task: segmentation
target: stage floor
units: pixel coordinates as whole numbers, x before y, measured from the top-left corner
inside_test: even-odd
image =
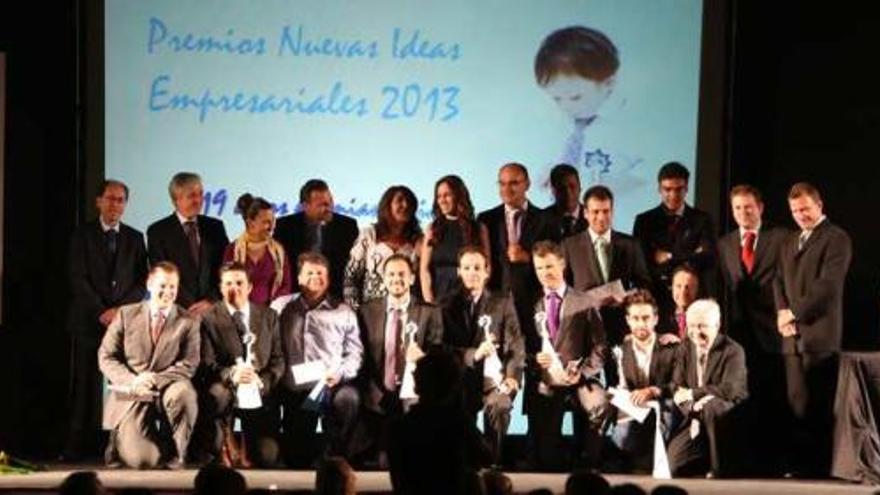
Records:
[[[664,484],[673,484],[686,489],[690,495],[713,494],[819,495],[872,494],[878,488],[837,481],[754,480],[711,480],[695,479],[655,480],[647,476],[606,475],[611,484],[634,483],[649,492],[656,486]],[[114,470],[98,470],[99,477],[108,488],[145,487],[153,489],[158,493],[184,493],[192,489],[195,470],[169,471],[143,471],[118,469]],[[94,469],[88,466],[78,468],[68,467],[25,475],[10,475],[0,476],[0,491],[7,493],[45,493],[56,488],[68,474],[78,469]],[[311,489],[314,485],[314,471],[258,470],[242,471],[247,480],[248,488],[291,490]],[[566,474],[557,474],[509,472],[516,493],[524,493],[536,488],[549,488],[556,493],[563,493]],[[390,483],[387,472],[363,471],[357,473],[358,492],[390,493]]]

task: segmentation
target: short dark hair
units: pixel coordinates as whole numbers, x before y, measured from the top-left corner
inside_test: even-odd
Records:
[[[398,262],[398,261],[406,263],[407,266],[411,273],[415,274],[415,272],[412,260],[407,256],[401,253],[394,253],[385,260],[382,264],[382,269],[383,274],[387,265],[392,262]]]
[[[658,173],[658,182],[669,179],[682,179],[689,182],[690,173],[686,167],[680,163],[675,161],[673,161],[665,164],[661,167]]]
[[[551,169],[550,176],[550,181],[551,185],[554,189],[558,189],[562,187],[562,183],[566,177],[573,176],[577,179],[578,183],[580,183],[580,178],[577,169],[571,165],[566,163],[561,163],[556,165]]]
[[[239,272],[244,273],[249,283],[251,282],[250,274],[246,267],[243,263],[235,261],[229,261],[223,263],[220,267],[218,271],[221,280],[224,273],[231,272]]]
[[[658,312],[658,306],[656,301],[649,290],[642,289],[637,289],[624,299],[624,308],[627,309],[631,306],[641,304],[646,304],[653,307],[655,314]]]
[[[730,192],[729,197],[731,200],[734,197],[739,196],[750,195],[754,197],[757,203],[763,203],[762,196],[759,190],[753,186],[746,184],[741,184],[733,187]]]
[[[596,185],[591,187],[584,193],[583,198],[583,203],[586,204],[589,199],[592,198],[600,201],[604,201],[609,200],[613,205],[614,199],[612,191],[607,187],[603,185]]]
[[[499,173],[506,168],[511,168],[515,169],[521,173],[528,182],[529,176],[528,170],[525,165],[517,162],[509,162],[502,165],[499,169]]]
[[[675,267],[670,277],[670,282],[678,273],[682,272],[687,273],[699,280],[699,274],[693,266],[688,263],[683,263]]]
[[[537,83],[541,86],[548,84],[553,78],[560,74],[574,74],[590,80],[601,82],[606,80],[616,73],[620,64],[617,49],[613,42],[602,32],[585,26],[571,26],[554,31],[544,39],[535,57],[534,70]]]
[[[790,200],[799,198],[803,196],[807,196],[818,202],[822,202],[821,196],[817,188],[808,182],[798,182],[793,185],[789,191],[788,198]]]
[[[310,179],[304,183],[300,190],[299,195],[300,203],[304,203],[308,202],[312,192],[321,191],[319,192],[329,191],[329,186],[323,179]]]
[[[297,258],[296,264],[297,268],[297,274],[301,273],[303,266],[307,263],[317,264],[324,266],[329,272],[330,266],[329,259],[321,253],[316,251],[304,251]]]
[[[564,260],[564,254],[560,245],[552,241],[546,240],[535,242],[532,248],[532,256],[544,257],[548,254],[552,254],[558,258]]]
[[[176,264],[170,261],[164,260],[152,264],[149,271],[149,275],[152,275],[159,271],[163,271],[167,273],[174,273],[179,275],[179,269]]]
[[[127,185],[121,181],[113,179],[107,179],[103,181],[98,193],[98,197],[102,196],[106,192],[108,188],[113,186],[120,187],[124,190],[125,200],[127,201],[129,198],[129,189]]]

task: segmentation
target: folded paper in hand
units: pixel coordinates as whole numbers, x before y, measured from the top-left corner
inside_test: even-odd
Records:
[[[159,392],[154,390],[149,391],[144,394],[135,394],[132,387],[128,385],[119,385],[109,384],[108,389],[116,395],[116,397],[122,400],[126,400],[146,402],[150,402],[159,396]]]
[[[320,361],[313,361],[291,366],[291,371],[296,385],[304,385],[313,383],[321,380],[325,377],[326,371],[324,364]]]
[[[610,282],[586,291],[587,296],[592,300],[596,306],[600,306],[609,299],[622,300],[627,296],[627,292],[619,278]]]
[[[612,396],[610,403],[640,423],[643,423],[651,410],[651,404],[657,401],[649,401],[647,407],[639,406],[635,405],[632,401],[631,392],[625,389],[616,388],[608,389]]]

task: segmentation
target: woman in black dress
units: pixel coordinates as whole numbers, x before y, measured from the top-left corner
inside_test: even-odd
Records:
[[[476,221],[468,190],[461,178],[455,175],[447,175],[438,180],[435,186],[432,224],[427,228],[420,258],[420,280],[423,299],[427,302],[440,303],[446,298],[455,293],[458,283],[457,269],[458,265],[458,252],[463,247],[473,245],[480,246],[485,254],[489,255],[489,244],[487,228]]]

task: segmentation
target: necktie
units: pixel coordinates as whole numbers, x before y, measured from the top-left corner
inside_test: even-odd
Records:
[[[152,317],[151,336],[152,344],[156,345],[160,337],[165,321],[165,316],[160,310]]]
[[[756,232],[749,231],[744,234],[744,242],[741,254],[741,259],[745,268],[747,273],[751,274],[754,266],[754,251],[756,236]]]
[[[705,373],[708,351],[698,351],[698,386],[700,387],[704,386],[705,377]]]
[[[188,242],[191,254],[194,261],[197,266],[199,263],[199,238],[197,226],[195,221],[187,221],[183,223],[184,229]]]
[[[674,246],[678,238],[679,231],[679,227],[681,222],[681,216],[672,213],[669,217],[668,232],[670,245]]]
[[[315,241],[313,251],[318,252],[322,252],[323,244],[323,233],[324,223],[319,221],[315,228]]]
[[[609,267],[610,263],[608,249],[608,243],[604,237],[597,237],[595,243],[595,251],[599,265],[603,281],[604,282],[608,282],[609,272]]]
[[[683,312],[679,313],[676,313],[675,316],[678,328],[678,335],[681,340],[685,339],[687,334],[686,314]]]
[[[798,240],[798,251],[802,251],[809,237],[811,231],[805,230],[800,233]]]
[[[401,310],[395,309],[391,311],[391,330],[390,335],[387,335],[385,341],[385,358],[384,383],[386,390],[396,390],[398,382],[398,369],[399,363],[398,354],[401,348],[401,341],[402,323]]]
[[[244,322],[244,316],[243,312],[239,311],[235,311],[232,316],[238,335],[241,337],[247,332],[246,326]]]
[[[111,258],[115,257],[118,249],[118,233],[115,229],[111,229],[105,232],[106,238],[106,245]]]
[[[520,231],[519,227],[520,221],[522,217],[522,210],[515,210],[512,215],[512,220],[508,226],[508,245],[519,244]]]
[[[553,291],[546,296],[547,316],[547,324],[549,335],[551,342],[555,343],[558,335],[560,322],[559,313],[561,299],[557,292]]]
[[[562,158],[562,162],[577,167],[582,164],[584,156],[583,151],[585,128],[593,121],[595,117],[585,119],[576,119],[574,123],[574,128],[572,133],[567,140],[565,150]]]

